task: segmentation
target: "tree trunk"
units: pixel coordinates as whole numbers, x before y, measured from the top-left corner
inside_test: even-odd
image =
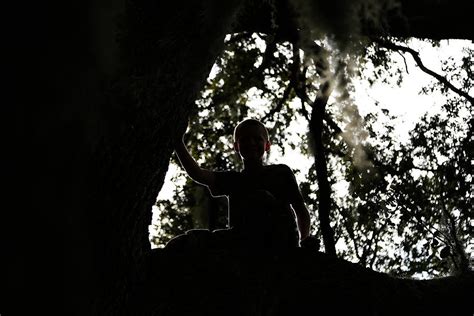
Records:
[[[120,99],[115,99],[103,113],[108,118],[112,115],[116,118],[108,128],[107,133],[94,152],[90,177],[88,182],[92,193],[88,210],[92,210],[89,215],[95,228],[95,271],[100,290],[96,295],[99,314],[132,314],[137,307],[130,296],[140,284],[143,265],[150,251],[147,231],[151,221],[151,209],[161,188],[175,141],[179,140],[185,129],[190,111],[222,46],[225,35],[229,29],[237,11],[238,1],[227,2],[211,1],[204,3],[197,1],[187,2],[185,7],[179,3],[139,1],[132,1],[127,8],[124,20],[124,29],[120,42],[125,69],[124,76],[118,78],[118,86],[111,86],[113,95],[125,95]]]
[[[5,155],[3,162],[12,169],[7,179],[13,191],[6,203],[11,206],[12,219],[17,223],[16,232],[8,235],[6,255],[13,258],[7,268],[11,277],[7,281],[12,298],[32,297],[32,305],[11,302],[2,312],[17,314],[33,306],[50,314],[105,315],[134,314],[135,290],[140,286],[143,263],[151,251],[148,236],[152,206],[162,185],[175,140],[184,132],[190,110],[223,44],[224,37],[230,28],[240,5],[238,1],[220,1],[156,2],[128,1],[126,9],[122,2],[90,2],[88,8],[78,2],[58,7],[39,5],[26,13],[17,9],[30,24],[17,28],[20,34],[12,36],[12,44],[23,49],[10,53],[16,63],[10,77],[16,87],[22,87],[21,93],[14,96],[19,102],[19,108],[10,108],[11,125],[6,125],[5,135],[13,135],[19,155]],[[24,219],[24,195],[33,200],[31,215]],[[54,288],[53,292],[43,290],[45,283]],[[27,134],[22,132],[23,127],[29,127]],[[21,120],[23,115],[28,115],[25,123]],[[118,45],[112,40],[118,37]]]

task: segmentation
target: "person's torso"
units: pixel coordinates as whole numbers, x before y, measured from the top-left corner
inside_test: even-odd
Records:
[[[246,193],[258,191],[268,191],[274,198],[283,203],[290,203],[290,180],[287,173],[287,170],[280,165],[270,165],[262,167],[262,169],[256,172],[250,172],[244,171],[236,173],[235,187],[229,195],[229,197],[245,195]]]

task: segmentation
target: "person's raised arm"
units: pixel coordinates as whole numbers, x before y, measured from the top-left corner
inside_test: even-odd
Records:
[[[209,186],[213,186],[215,181],[215,176],[213,172],[205,169],[201,168],[195,160],[190,154],[186,148],[183,140],[181,140],[176,142],[175,151],[180,162],[182,166],[187,173],[191,178],[193,180],[198,183]]]

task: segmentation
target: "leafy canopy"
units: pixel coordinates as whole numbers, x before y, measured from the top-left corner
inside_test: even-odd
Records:
[[[467,250],[470,240],[471,205],[472,105],[465,97],[453,92],[441,81],[435,80],[419,92],[426,94],[441,93],[445,100],[440,112],[425,114],[410,133],[408,142],[398,139],[395,126],[396,117],[384,108],[362,116],[353,100],[355,80],[364,80],[370,84],[378,82],[399,85],[408,74],[406,70],[393,62],[393,55],[404,52],[389,50],[385,42],[373,42],[355,56],[341,52],[327,40],[316,43],[318,51],[300,47],[297,43],[277,42],[274,37],[261,34],[239,33],[227,36],[224,50],[215,65],[194,109],[186,137],[187,148],[203,167],[214,170],[240,169],[240,161],[232,149],[232,135],[234,126],[244,118],[253,117],[262,120],[269,129],[272,146],[269,164],[296,152],[300,160],[289,164],[294,170],[300,183],[300,189],[312,216],[313,234],[320,236],[318,216],[318,184],[307,133],[307,126],[312,109],[311,100],[315,99],[329,78],[333,88],[324,115],[323,141],[328,155],[327,167],[333,205],[330,216],[339,256],[377,270],[405,276],[440,276],[465,270],[469,265]],[[181,170],[172,177],[176,185],[172,200],[157,201],[151,237],[153,245],[162,246],[171,238],[191,228],[226,228],[226,199],[213,199],[206,189],[194,183]],[[443,72],[449,82],[468,92],[473,90],[473,50],[467,47],[458,61],[454,56],[443,62]],[[391,39],[388,43],[406,45]],[[363,67],[372,69],[369,75]]]

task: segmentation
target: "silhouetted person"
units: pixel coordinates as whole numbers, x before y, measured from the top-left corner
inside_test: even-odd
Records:
[[[229,201],[229,213],[228,221],[230,230],[217,232],[224,235],[228,233],[229,241],[245,247],[282,249],[298,247],[299,240],[304,241],[310,234],[310,217],[300,192],[294,175],[290,168],[284,164],[270,165],[264,165],[263,160],[265,154],[271,148],[267,129],[259,120],[248,119],[239,123],[234,130],[234,148],[243,160],[244,167],[242,171],[212,171],[201,168],[189,153],[186,148],[183,141],[179,141],[175,149],[178,157],[183,167],[191,178],[196,182],[207,186],[213,196],[227,196]]]

